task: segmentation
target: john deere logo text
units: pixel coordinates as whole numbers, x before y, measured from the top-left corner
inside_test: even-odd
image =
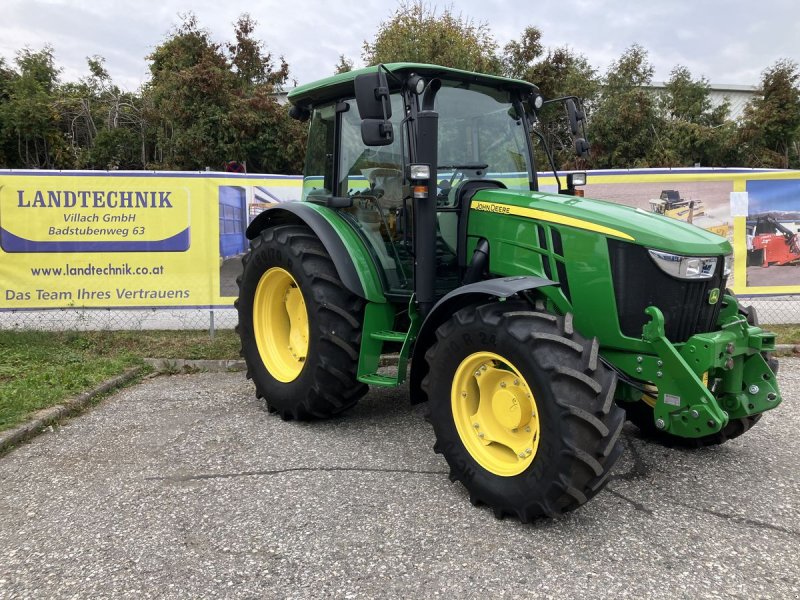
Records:
[[[717,303],[719,299],[720,292],[719,288],[715,288],[710,291],[708,301],[709,304],[713,305]]]
[[[509,214],[510,210],[508,206],[490,203],[482,202],[476,202],[472,204],[471,209],[480,211]]]

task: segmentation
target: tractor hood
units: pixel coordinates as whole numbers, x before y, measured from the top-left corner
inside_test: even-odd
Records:
[[[520,216],[570,226],[599,233],[651,248],[684,255],[724,255],[732,252],[732,248],[727,239],[690,224],[640,209],[636,209],[606,201],[556,194],[491,188],[478,191],[472,198],[471,209]]]

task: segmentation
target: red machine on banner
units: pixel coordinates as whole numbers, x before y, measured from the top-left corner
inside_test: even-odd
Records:
[[[753,257],[748,263],[753,264],[760,264],[763,268],[772,265],[786,265],[800,260],[800,236],[779,222],[771,215],[767,215],[758,219],[755,227],[751,250]]]

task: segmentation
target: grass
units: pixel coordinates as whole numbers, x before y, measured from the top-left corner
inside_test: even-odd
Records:
[[[762,327],[776,334],[776,343],[781,344],[800,344],[800,324],[772,325],[767,324]]]
[[[133,366],[143,365],[143,357],[203,359],[230,359],[238,357],[238,340],[233,331],[222,330],[212,340],[207,331],[144,331],[58,332],[0,331],[0,430],[6,429],[26,420],[31,413],[60,403],[65,399],[85,391]]]

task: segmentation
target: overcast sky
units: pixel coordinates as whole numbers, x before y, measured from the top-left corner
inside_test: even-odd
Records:
[[[134,2],[103,0],[0,0],[0,55],[10,62],[18,49],[27,46],[37,50],[46,44],[52,45],[64,80],[74,80],[86,74],[86,56],[103,55],[114,82],[133,91],[149,77],[145,57],[162,41],[184,12],[191,9],[218,42],[232,38],[232,24],[240,13],[249,12],[258,22],[257,35],[274,55],[284,55],[290,66],[291,76],[300,83],[331,75],[341,53],[360,63],[362,45],[393,12],[397,4],[389,1],[349,0],[296,2],[271,0],[251,2],[208,0],[141,0]],[[464,0],[454,5],[454,11],[477,22],[486,21],[501,47],[531,24],[541,29],[545,46],[568,45],[587,56],[593,65],[603,70],[634,42],[645,47],[656,70],[654,80],[665,80],[675,64],[687,65],[695,76],[705,76],[714,84],[756,85],[761,71],[781,57],[800,62],[800,3],[796,0],[638,0],[561,0],[518,2],[494,0]],[[430,2],[431,6],[444,6],[448,3]]]

